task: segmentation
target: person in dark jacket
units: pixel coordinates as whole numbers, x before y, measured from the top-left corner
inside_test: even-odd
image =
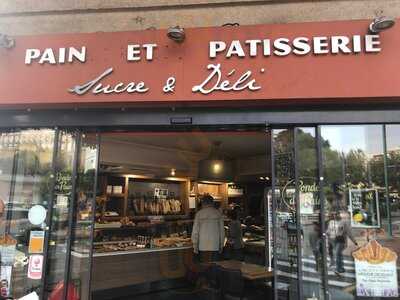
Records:
[[[227,243],[229,246],[231,254],[231,258],[234,259],[239,260],[243,260],[244,254],[243,252],[244,248],[243,238],[242,225],[239,218],[239,214],[238,209],[235,209],[231,211],[230,215],[231,219],[229,225],[228,235],[228,239]]]
[[[309,241],[316,263],[316,269],[317,271],[321,268],[322,264],[322,260],[323,242],[321,236],[321,230],[319,222],[313,222],[313,229],[312,231],[309,235]]]

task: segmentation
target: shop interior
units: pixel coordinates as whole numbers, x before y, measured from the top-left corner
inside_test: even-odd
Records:
[[[135,295],[135,299],[172,298],[189,299],[210,299],[215,278],[220,275],[209,271],[209,265],[199,262],[198,255],[194,254],[191,236],[195,216],[201,207],[201,199],[206,195],[212,196],[214,207],[222,213],[226,237],[224,250],[219,256],[219,260],[227,264],[221,267],[232,279],[226,283],[235,286],[234,294],[250,293],[249,283],[254,297],[262,299],[267,291],[265,283],[272,281],[272,272],[268,272],[269,260],[264,241],[268,231],[265,225],[265,207],[264,200],[270,186],[270,162],[268,136],[264,128],[250,131],[146,132],[117,132],[103,133],[101,137],[93,247],[91,288],[94,299],[117,299]],[[228,245],[230,237],[229,229],[233,213],[241,224],[243,247],[240,251],[240,257],[235,256]],[[245,264],[246,270],[237,267],[239,263]],[[247,280],[241,280],[248,275]]]

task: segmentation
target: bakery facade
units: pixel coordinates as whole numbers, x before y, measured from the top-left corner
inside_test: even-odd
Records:
[[[34,299],[143,299],[163,298],[223,299],[224,294],[254,299],[322,299],[397,298],[399,294],[400,208],[400,126],[399,25],[376,34],[368,30],[371,20],[358,20],[156,30],[15,36],[8,46],[0,49],[0,195],[2,211],[0,293],[2,297]],[[220,226],[213,227],[217,215]]]

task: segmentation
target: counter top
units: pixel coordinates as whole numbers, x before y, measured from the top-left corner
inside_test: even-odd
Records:
[[[160,248],[148,248],[132,250],[123,251],[101,252],[97,253],[93,253],[93,257],[102,257],[117,256],[134,254],[147,253],[159,252],[174,251],[180,250],[191,249],[194,247],[190,246],[182,246],[182,247]],[[89,257],[89,253],[82,253],[74,251],[72,251],[72,255],[79,258],[85,258]]]

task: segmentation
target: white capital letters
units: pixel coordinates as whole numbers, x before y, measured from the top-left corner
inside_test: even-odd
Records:
[[[139,61],[141,59],[140,56],[140,45],[128,45],[127,52],[127,60],[130,61]]]
[[[326,54],[329,52],[328,48],[327,37],[314,37],[313,42],[314,54]]]
[[[293,40],[293,46],[294,48],[293,53],[297,55],[304,55],[308,54],[311,50],[311,48],[309,44],[308,45],[309,39],[305,37],[299,37]]]
[[[73,62],[74,58],[75,58],[81,62],[85,62],[86,58],[86,48],[87,47],[83,46],[80,51],[73,47],[70,47],[69,49],[68,58],[68,62]]]
[[[246,40],[245,43],[249,45],[250,51],[250,56],[253,57],[257,56],[257,47],[259,43],[260,45],[261,41],[262,40]]]
[[[27,49],[26,51],[25,60],[25,64],[31,64],[32,60],[35,59],[39,58],[40,54],[40,50],[38,49]]]
[[[274,50],[274,54],[278,56],[286,56],[291,53],[291,48],[289,44],[289,39],[284,38],[280,38],[275,40],[273,45],[276,50]]]
[[[220,52],[224,51],[226,48],[226,44],[222,41],[211,41],[209,44],[209,57],[211,58],[215,58],[217,53]]]
[[[380,52],[381,50],[380,46],[379,48],[380,43],[379,39],[379,35],[366,35],[365,38],[365,51],[368,52]]]
[[[356,53],[360,53],[361,51],[361,36],[359,35],[354,35],[353,38],[353,52]]]
[[[236,55],[240,57],[245,57],[245,54],[239,40],[233,40],[227,52],[226,58],[227,57],[231,57],[232,55]]]
[[[51,48],[47,48],[43,53],[39,61],[39,64],[48,63],[52,64],[56,64],[56,62],[54,54],[52,49]]]
[[[155,49],[157,46],[157,44],[143,44],[142,48],[143,47],[145,49],[146,53],[146,60],[151,61],[153,58],[154,47]]]
[[[339,53],[340,50],[343,53],[351,53],[351,51],[348,46],[350,42],[350,39],[346,36],[332,36],[331,39],[331,45],[332,53],[335,54]]]

